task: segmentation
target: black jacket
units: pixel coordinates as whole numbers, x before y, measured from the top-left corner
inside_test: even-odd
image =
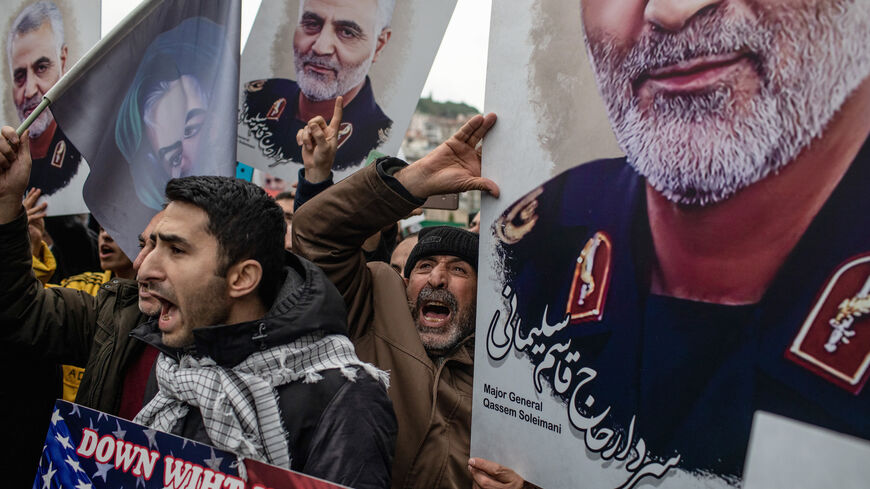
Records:
[[[275,388],[292,459],[291,469],[355,488],[389,488],[397,425],[391,402],[384,387],[371,376],[361,373],[355,381],[349,381],[337,368],[323,372],[323,378],[315,383],[293,382]],[[230,325],[221,325],[199,328],[194,331],[194,345],[183,352],[209,357],[221,366],[231,368],[256,351],[289,343],[302,336],[316,332],[346,335],[346,314],[343,301],[335,288],[315,265],[288,252],[285,282],[269,312],[260,320]],[[199,409],[190,409],[187,415],[172,430],[174,434],[210,444]],[[183,351],[164,346],[154,320],[135,329],[132,335],[177,358]],[[145,397],[146,403],[157,394],[156,376],[152,368]]]

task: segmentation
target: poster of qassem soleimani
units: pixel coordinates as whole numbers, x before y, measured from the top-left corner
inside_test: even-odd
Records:
[[[333,168],[336,181],[361,168],[365,163],[382,154],[396,154],[400,146],[457,0],[433,2],[418,0],[342,0],[335,2],[320,0],[290,0],[279,2],[263,2],[245,46],[241,64],[237,158],[241,162],[295,183],[303,162],[295,134],[311,119],[319,115],[330,121],[336,97],[343,96],[344,112],[338,136],[338,148]]]
[[[870,172],[870,95],[870,4],[861,0],[781,2],[761,8],[740,7],[734,2],[705,2],[697,9],[644,9],[641,2],[513,0],[493,6],[485,108],[501,116],[484,145],[483,175],[501,185],[500,199],[484,199],[476,344],[472,454],[500,462],[542,487],[663,487],[727,487],[740,486],[754,413],[764,411],[861,438],[870,438],[870,389],[866,389],[870,348],[870,228],[867,224]]]

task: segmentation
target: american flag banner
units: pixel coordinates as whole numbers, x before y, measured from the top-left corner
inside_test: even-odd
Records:
[[[43,451],[33,484],[33,489],[65,489],[140,488],[171,489],[194,488],[253,489],[292,488],[299,489],[326,489],[342,487],[306,475],[246,459],[201,443],[163,432],[69,402],[58,400],[53,411]]]

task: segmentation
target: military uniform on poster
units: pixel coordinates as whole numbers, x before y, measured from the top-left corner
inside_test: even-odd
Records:
[[[296,140],[296,133],[308,123],[297,116],[300,90],[296,81],[280,78],[250,81],[245,85],[245,99],[242,111],[242,122],[246,124],[251,134],[258,142],[263,155],[279,163],[291,161],[302,164],[301,149]],[[333,169],[340,171],[360,164],[367,159],[370,152],[378,147],[387,139],[392,122],[379,107],[374,98],[370,80],[366,78],[365,84],[356,96],[344,108],[342,122],[339,132],[339,143]]]
[[[870,180],[870,142],[866,142],[851,167],[799,241],[758,303],[735,306],[698,302],[650,294],[650,274],[654,253],[646,209],[646,182],[622,158],[590,162],[560,174],[512,205],[493,225],[504,261],[504,300],[513,305],[523,351],[533,365],[537,391],[563,398],[573,426],[587,431],[587,450],[599,450],[603,459],[619,458],[618,450],[642,445],[661,464],[697,473],[715,474],[734,481],[741,476],[754,412],[764,410],[859,437],[870,438],[870,390],[865,388],[870,358],[870,196],[864,184]],[[489,338],[488,355],[494,360],[508,354]],[[594,448],[595,437],[609,435],[608,443]]]

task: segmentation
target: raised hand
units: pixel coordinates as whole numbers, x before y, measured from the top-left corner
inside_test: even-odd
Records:
[[[313,118],[301,129],[297,133],[297,142],[302,148],[302,155],[305,174],[305,179],[312,183],[316,183],[326,180],[330,174],[338,147],[338,137],[343,114],[343,97],[336,97],[333,116],[328,125],[322,116],[317,116]]]
[[[46,216],[47,202],[37,203],[39,198],[42,194],[40,189],[32,188],[27,193],[23,201],[23,205],[27,214],[28,222],[28,230],[30,237],[32,256],[38,256],[41,248],[41,243],[44,239],[46,235],[44,217]]]
[[[427,198],[433,195],[461,192],[471,190],[483,190],[498,198],[499,193],[498,186],[492,181],[481,177],[481,157],[478,144],[496,121],[496,115],[491,113],[484,116],[478,115],[469,120],[450,138],[424,157],[398,172],[395,176],[410,193],[419,198]]]
[[[0,224],[11,222],[19,215],[24,194],[30,177],[31,164],[29,137],[26,131],[20,138],[16,133],[15,129],[5,125],[0,131],[0,172]]]

